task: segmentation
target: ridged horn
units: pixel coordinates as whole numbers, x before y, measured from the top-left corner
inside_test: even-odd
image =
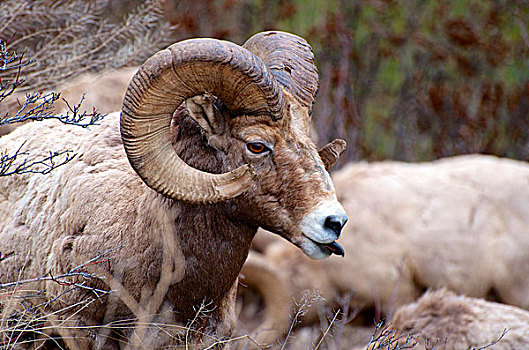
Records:
[[[343,153],[346,148],[346,141],[341,139],[336,139],[331,142],[322,148],[318,151],[326,170],[330,170],[334,165],[338,159],[341,154]]]
[[[139,69],[132,79],[125,94],[120,122],[122,139],[129,161],[134,169],[146,184],[155,190],[173,199],[196,203],[212,203],[232,198],[242,193],[251,185],[252,173],[250,168],[246,165],[224,174],[213,174],[201,171],[190,166],[180,159],[172,147],[170,131],[170,126],[174,111],[188,98],[208,92],[218,97],[233,114],[268,115],[274,120],[281,118],[284,106],[284,99],[280,86],[262,61],[249,51],[233,43],[212,39],[191,39],[174,44],[150,57]]]
[[[247,49],[263,60],[276,79],[289,93],[293,95],[300,104],[311,109],[316,94],[318,89],[319,81],[318,72],[314,60],[314,55],[311,47],[306,40],[293,34],[279,31],[270,31],[256,34],[246,41],[243,47]]]

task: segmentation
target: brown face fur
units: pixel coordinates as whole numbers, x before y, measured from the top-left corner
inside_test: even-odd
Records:
[[[203,151],[191,151],[187,156],[181,154],[185,147],[177,150],[190,165],[205,171],[216,173],[226,172],[248,163],[255,173],[253,185],[242,195],[229,201],[236,208],[232,213],[232,217],[256,227],[260,226],[279,234],[296,245],[300,244],[302,233],[299,226],[302,219],[321,202],[335,199],[334,187],[313,142],[309,135],[309,127],[310,119],[307,108],[301,107],[290,95],[285,94],[288,102],[283,118],[275,122],[268,116],[241,116],[231,117],[217,104],[214,121],[210,119],[210,123],[217,132],[210,133],[201,128],[202,139],[206,138],[207,146],[202,147]],[[258,154],[253,154],[246,145],[253,142],[265,144],[268,150]],[[195,141],[183,143],[191,146]]]
[[[231,129],[233,137],[248,142],[256,140],[262,140],[273,146],[273,150],[261,156],[256,156],[246,152],[243,156],[245,163],[252,165],[256,173],[255,184],[241,199],[247,197],[249,204],[240,208],[246,217],[254,218],[260,226],[277,233],[296,244],[302,233],[299,228],[302,218],[317,206],[320,201],[333,199],[334,193],[334,188],[319,156],[315,146],[309,136],[309,122],[308,111],[292,103],[289,107],[284,118],[274,123],[259,123],[250,117],[244,117],[234,121],[235,126]]]

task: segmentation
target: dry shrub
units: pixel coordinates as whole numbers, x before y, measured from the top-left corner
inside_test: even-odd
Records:
[[[22,54],[29,59],[30,64],[25,67],[25,82],[17,91],[43,91],[52,89],[63,82],[84,72],[118,68],[130,65],[138,65],[155,52],[169,43],[171,31],[170,25],[163,18],[159,2],[155,0],[146,1],[130,13],[121,21],[112,21],[107,12],[111,2],[105,0],[75,1],[41,0],[34,1],[7,0],[0,3],[0,38],[9,42],[9,49]],[[8,72],[0,72],[0,79],[10,79]]]

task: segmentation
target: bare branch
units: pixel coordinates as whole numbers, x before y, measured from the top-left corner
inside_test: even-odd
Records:
[[[405,337],[397,333],[397,331],[393,329],[389,326],[384,327],[382,322],[378,322],[371,338],[366,347],[366,349],[381,350],[395,350],[410,349],[414,348],[417,344],[417,336],[408,334]]]
[[[87,273],[84,269],[90,265],[101,264],[105,264],[110,261],[109,255],[122,247],[119,247],[110,249],[75,267],[66,273],[55,276],[53,276],[51,272],[46,273],[45,275],[30,279],[21,280],[14,282],[0,283],[0,289],[4,289],[14,287],[18,287],[25,284],[34,282],[50,280],[62,285],[69,285],[84,288],[89,288],[78,282],[78,277],[81,277],[86,280],[94,278],[105,279],[105,276],[98,276],[93,273]],[[67,280],[67,278],[75,278],[76,281]],[[109,291],[96,290],[99,292],[107,292]]]
[[[4,116],[0,116],[0,126],[29,121],[41,121],[47,119],[55,119],[65,124],[74,125],[85,128],[97,124],[104,116],[95,109],[90,112],[80,110],[85,97],[84,94],[78,104],[72,106],[65,100],[68,110],[64,113],[57,114],[55,110],[55,104],[60,98],[60,93],[50,92],[45,94],[39,92],[26,94],[25,102],[19,104],[17,109],[11,117],[7,111]],[[43,155],[31,155],[29,150],[22,149],[27,142],[23,142],[15,152],[10,154],[8,150],[0,150],[0,177],[17,174],[32,173],[48,174],[52,170],[69,162],[76,156],[72,150],[55,150]],[[27,66],[32,62],[24,60],[24,55],[19,55],[14,51],[8,50],[8,41],[0,40],[0,104],[25,82],[21,77],[21,69]],[[15,72],[6,76],[10,79],[1,80],[1,72]]]
[[[476,350],[481,350],[490,348],[500,342],[506,335],[509,331],[509,329],[504,329],[501,335],[496,339],[489,344],[486,345],[482,347],[476,348]]]
[[[0,151],[0,177],[4,176],[8,176],[16,174],[35,173],[39,173],[45,175],[57,168],[67,163],[73,159],[76,154],[71,150],[50,151],[48,155],[31,156],[29,151],[26,150],[22,150],[26,142],[23,142],[14,154],[9,154],[7,150],[3,151]],[[26,156],[22,160],[18,161],[22,156]]]

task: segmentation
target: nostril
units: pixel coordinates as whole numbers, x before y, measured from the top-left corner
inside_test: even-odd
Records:
[[[329,229],[333,231],[337,236],[340,236],[341,231],[347,220],[336,215],[331,215],[326,218],[324,223],[324,227]]]

